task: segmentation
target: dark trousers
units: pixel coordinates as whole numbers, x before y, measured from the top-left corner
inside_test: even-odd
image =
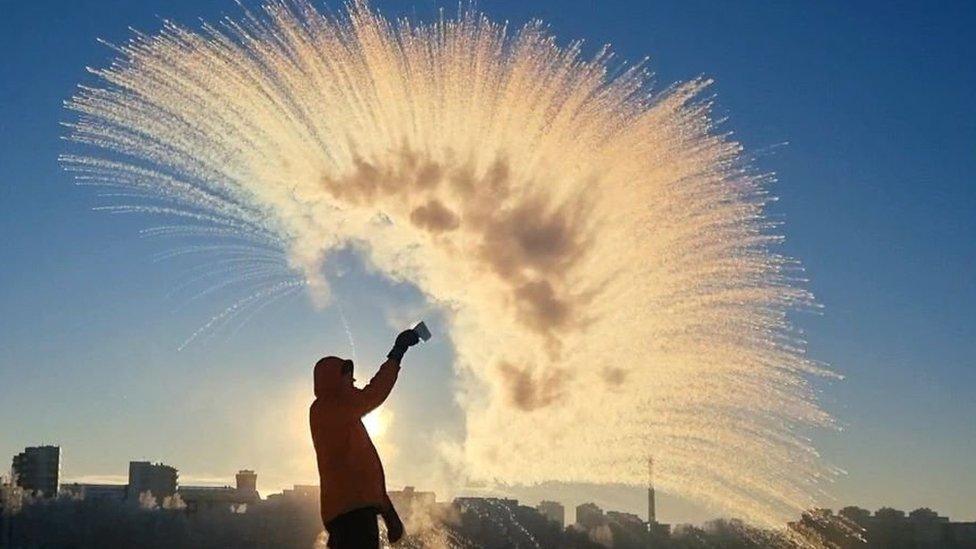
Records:
[[[379,535],[377,519],[378,510],[374,508],[361,508],[341,514],[326,525],[329,536],[327,546],[332,549],[373,549],[379,547]]]

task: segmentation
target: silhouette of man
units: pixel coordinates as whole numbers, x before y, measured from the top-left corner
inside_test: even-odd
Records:
[[[379,547],[377,515],[381,514],[387,526],[389,542],[396,542],[403,534],[403,526],[387,494],[383,468],[377,452],[362,422],[361,418],[384,402],[396,382],[403,354],[420,340],[415,330],[406,330],[398,335],[394,347],[367,386],[360,390],[354,386],[354,361],[331,356],[320,359],[314,367],[314,385],[315,399],[310,408],[310,427],[316,455],[321,487],[320,508],[322,521],[329,534],[328,547],[335,549],[367,549]]]

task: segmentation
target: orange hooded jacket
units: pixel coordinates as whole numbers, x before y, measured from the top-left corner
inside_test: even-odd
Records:
[[[321,491],[321,517],[324,525],[343,513],[365,507],[385,508],[388,502],[383,468],[377,452],[362,422],[361,418],[384,402],[394,386],[400,369],[399,361],[387,360],[363,390],[342,382],[342,367],[346,360],[330,357],[317,364],[314,373],[315,399],[310,408],[310,427],[317,460]]]

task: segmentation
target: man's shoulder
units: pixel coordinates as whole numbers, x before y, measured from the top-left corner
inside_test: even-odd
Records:
[[[320,412],[324,408],[324,404],[322,399],[317,398],[312,401],[309,407],[309,412],[310,418],[314,419]]]
[[[343,401],[348,399],[350,397],[338,398],[334,396],[327,398],[316,398],[311,404],[309,408],[309,414],[312,419],[318,418],[333,417],[337,409],[342,407]]]

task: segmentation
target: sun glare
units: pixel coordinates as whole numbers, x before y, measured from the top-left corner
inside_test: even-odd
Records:
[[[375,410],[363,417],[363,423],[369,434],[374,439],[382,437],[386,431],[390,418],[390,413],[385,411]]]

